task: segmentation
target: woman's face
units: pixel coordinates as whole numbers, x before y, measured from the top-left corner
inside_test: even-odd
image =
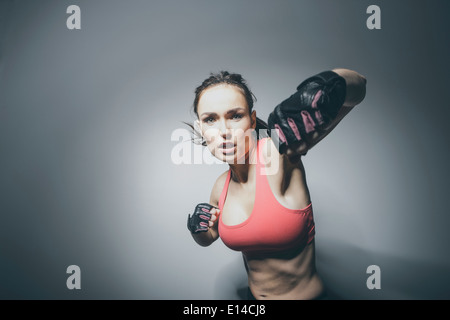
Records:
[[[204,90],[200,97],[197,108],[198,120],[202,135],[211,153],[220,160],[229,163],[243,163],[244,156],[248,153],[251,146],[252,135],[256,126],[256,113],[254,110],[251,115],[244,95],[238,87],[226,84],[220,84]]]

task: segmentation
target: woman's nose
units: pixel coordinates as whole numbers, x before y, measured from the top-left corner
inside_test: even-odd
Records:
[[[231,129],[227,129],[226,131],[221,133],[222,138],[225,140],[231,140],[232,136],[232,134]]]
[[[220,121],[219,126],[220,135],[226,140],[230,138],[232,135],[231,129],[229,128],[228,127],[226,122],[224,121]]]

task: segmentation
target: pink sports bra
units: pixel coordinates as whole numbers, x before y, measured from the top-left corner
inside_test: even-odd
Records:
[[[313,241],[315,234],[315,226],[313,216],[312,203],[302,209],[289,209],[280,204],[273,194],[266,176],[264,163],[260,162],[260,154],[262,147],[268,138],[258,140],[257,146],[256,181],[256,189],[254,206],[250,216],[242,223],[235,225],[225,225],[222,220],[223,210],[231,177],[231,168],[228,172],[227,178],[219,200],[219,207],[220,211],[219,222],[219,235],[226,246],[233,250],[245,252],[281,251],[308,244]]]

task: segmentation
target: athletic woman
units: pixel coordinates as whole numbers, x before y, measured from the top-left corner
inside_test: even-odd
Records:
[[[344,69],[336,69],[320,73],[303,81],[297,88],[296,92],[277,106],[269,116],[267,123],[258,118],[253,108],[254,96],[241,75],[222,71],[209,77],[195,90],[194,111],[197,117],[194,128],[214,156],[229,164],[229,169],[218,177],[214,185],[208,202],[197,204],[193,214],[188,216],[188,228],[196,242],[202,246],[208,246],[220,237],[226,246],[243,253],[244,263],[248,275],[249,299],[319,299],[324,296],[324,286],[315,268],[315,229],[312,205],[301,157],[331,131],[353,107],[361,102],[365,96],[366,79],[355,71]]]

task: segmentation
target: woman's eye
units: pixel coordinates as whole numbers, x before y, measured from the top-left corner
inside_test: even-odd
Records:
[[[235,114],[235,116],[234,114],[232,118],[235,119],[241,119],[243,116],[240,114]]]
[[[206,123],[211,123],[214,119],[210,117],[206,118],[202,121]]]

